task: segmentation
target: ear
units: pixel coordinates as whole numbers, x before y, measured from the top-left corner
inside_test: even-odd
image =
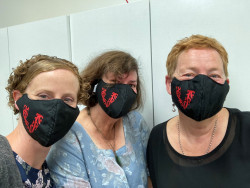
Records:
[[[15,101],[15,107],[18,111],[19,110],[18,105],[17,107],[16,101],[21,98],[23,94],[18,90],[14,90],[12,93],[14,101]]]
[[[167,91],[171,96],[171,84],[172,80],[168,75],[165,77],[165,82]]]

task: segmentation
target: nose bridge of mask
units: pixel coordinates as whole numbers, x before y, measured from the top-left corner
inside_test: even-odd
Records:
[[[126,101],[130,99],[129,97],[130,95],[130,91],[131,87],[128,85],[124,85],[125,88],[127,88],[123,90],[126,92],[123,92],[121,97],[123,98],[121,99],[127,102],[128,102],[130,101]],[[123,107],[124,105],[126,108],[127,103],[123,103]]]
[[[116,84],[115,88],[114,86],[113,86],[118,95],[116,100],[114,102],[114,106],[115,104],[115,103],[119,103],[119,106],[121,107],[117,108],[116,109],[116,114],[119,116],[122,112],[123,109],[126,104],[124,101],[126,101],[127,96],[128,92],[126,88],[126,90],[124,89],[122,89],[122,87],[126,87],[126,85],[122,84]]]
[[[52,134],[56,128],[56,124],[58,120],[58,116],[57,114],[60,108],[60,104],[61,102],[65,103],[60,99],[56,99],[54,102],[54,104],[51,109],[51,112],[53,116],[50,117],[54,118],[52,120],[53,123],[51,127],[50,128],[50,134],[49,132],[50,137],[54,136]]]
[[[210,96],[208,95],[211,95],[207,93],[207,87],[208,87],[210,86],[206,84],[209,84],[209,80],[208,82],[207,77],[206,75],[197,75],[201,77],[201,84],[200,82],[201,92],[202,92],[201,95],[202,95],[201,100],[202,98],[200,106],[200,111],[202,112],[206,111],[205,108],[207,108],[209,104],[205,104],[206,102],[206,95]],[[201,116],[200,118],[202,118]]]
[[[196,104],[199,105],[199,110],[200,112],[204,112],[206,114],[201,114],[201,116],[207,116],[206,112],[207,113],[209,113],[211,106],[210,104],[214,101],[211,100],[214,100],[214,95],[215,89],[210,87],[214,86],[217,87],[217,84],[215,85],[212,83],[216,82],[207,76],[207,75],[200,74],[196,76],[197,80],[200,80],[200,82],[198,82],[199,86],[199,91],[196,93],[200,95],[200,104]],[[204,117],[200,117],[201,119]]]
[[[49,100],[42,101],[40,104],[42,109],[46,109],[47,107],[47,111],[44,111],[46,117],[44,119],[43,125],[40,130],[44,133],[41,134],[44,134],[46,134],[46,137],[41,138],[40,136],[40,138],[43,145],[47,147],[49,143],[52,139],[53,141],[53,134],[55,127],[56,129],[57,113],[56,115],[57,111],[58,105],[60,102],[64,102],[60,99],[53,99],[49,101]],[[41,132],[37,132],[37,134],[40,134],[42,133]],[[45,125],[49,125],[50,126],[45,126]]]
[[[62,128],[64,127],[57,126],[57,127],[54,125],[59,124],[60,124],[64,122],[66,118],[66,117],[68,114],[64,112],[67,112],[67,109],[71,108],[72,109],[77,110],[78,107],[74,108],[65,103],[64,101],[60,99],[56,99],[54,103],[53,108],[51,109],[53,114],[54,122],[54,124],[52,128],[52,132],[56,133],[55,134],[60,131],[61,127]],[[53,131],[53,129],[55,130],[57,131]]]

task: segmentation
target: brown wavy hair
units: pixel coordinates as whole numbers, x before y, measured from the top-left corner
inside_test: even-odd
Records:
[[[136,100],[133,106],[132,105],[132,110],[139,108],[142,106],[142,98],[141,83],[139,78],[138,69],[138,64],[135,58],[133,57],[128,53],[121,51],[109,51],[103,53],[95,58],[91,61],[89,63],[81,73],[80,75],[81,75],[83,83],[82,88],[83,86],[83,100],[81,101],[84,105],[88,107],[92,107],[96,105],[97,103],[97,99],[95,93],[93,93],[94,86],[98,83],[104,74],[110,72],[114,73],[115,77],[118,77],[131,71],[136,71],[137,75],[137,95]]]
[[[222,60],[223,64],[223,66],[226,77],[228,77],[228,68],[227,70],[228,62],[228,55],[225,49],[216,39],[201,35],[192,35],[192,36],[184,38],[184,39],[178,41],[173,47],[168,56],[166,64],[168,75],[172,78],[176,68],[179,55],[184,51],[188,50],[192,48],[200,49],[201,48],[208,48],[216,50],[219,54]]]
[[[65,69],[71,71],[78,78],[80,86],[78,93],[77,100],[81,101],[83,97],[82,92],[82,80],[79,74],[78,68],[71,62],[64,59],[58,58],[54,56],[50,56],[38,54],[33,56],[29,59],[24,62],[20,60],[20,63],[13,71],[10,75],[8,80],[8,84],[6,88],[5,89],[7,90],[8,94],[8,104],[13,110],[15,115],[19,112],[15,107],[15,102],[12,93],[14,90],[18,90],[22,93],[24,93],[28,85],[34,77],[43,72],[54,71],[52,70],[61,69]]]

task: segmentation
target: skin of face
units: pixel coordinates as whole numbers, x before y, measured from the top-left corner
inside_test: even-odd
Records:
[[[102,79],[105,83],[116,84],[126,84],[130,85],[134,92],[137,93],[137,75],[136,71],[130,71],[129,73],[121,75],[120,77],[117,77],[113,74],[115,73],[109,72],[103,75]]]
[[[173,77],[175,77],[179,80],[188,80],[192,79],[199,74],[201,74],[205,75],[209,77],[215,81],[220,84],[224,84],[225,80],[229,83],[229,81],[226,77],[224,71],[222,59],[217,51],[213,49],[189,49],[189,50],[182,52],[179,56],[177,62],[176,70],[175,71]],[[166,83],[167,91],[171,96],[171,84],[172,80],[173,79],[168,76],[166,76]]]
[[[63,69],[58,69],[53,71],[45,72],[39,74],[35,77],[32,80],[28,85],[24,93],[27,93],[29,98],[35,100],[42,100],[61,99],[67,104],[72,107],[76,107],[77,103],[77,96],[79,89],[79,83],[78,79],[71,71]],[[14,97],[17,101],[22,95],[19,91],[15,91]]]

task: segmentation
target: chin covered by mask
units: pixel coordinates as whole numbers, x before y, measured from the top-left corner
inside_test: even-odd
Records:
[[[48,147],[50,146],[62,138],[69,131],[76,119],[79,113],[78,107],[74,108],[66,104],[63,100],[59,99],[47,100],[32,100],[28,98],[27,94],[24,94],[16,103],[19,108],[24,126],[27,132],[33,139],[37,141],[43,146]]]
[[[101,80],[98,84],[96,88],[96,92],[97,98],[99,104],[102,108],[110,117],[115,118],[119,118],[127,114],[136,100],[136,94],[133,90],[130,85],[124,84],[108,84]]]
[[[171,87],[172,100],[179,110],[187,116],[197,121],[201,121],[211,117],[218,113],[222,108],[228,92],[229,90],[229,86],[227,82],[220,84],[216,82],[212,79],[205,75],[200,74],[190,80],[181,81],[175,78],[172,80]]]

